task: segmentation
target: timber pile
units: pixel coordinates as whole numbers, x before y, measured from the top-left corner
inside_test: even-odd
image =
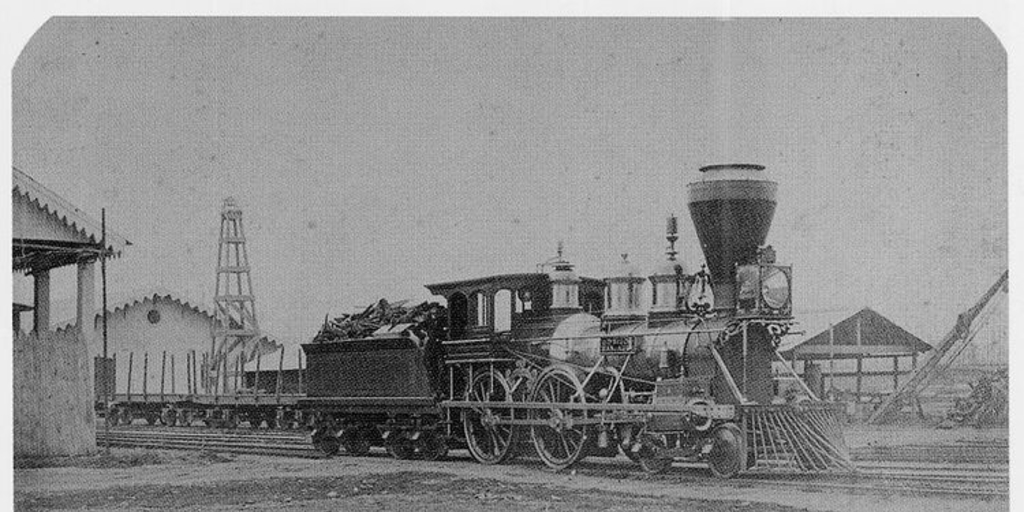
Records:
[[[325,319],[324,325],[313,340],[315,344],[368,337],[382,327],[400,324],[413,324],[408,330],[422,340],[429,336],[438,337],[438,329],[444,329],[447,322],[446,308],[437,303],[426,302],[410,307],[405,306],[408,301],[400,301],[392,304],[382,299],[358,313],[343,315],[332,320]]]
[[[1008,370],[1003,370],[984,375],[970,385],[972,389],[968,397],[957,399],[954,405],[948,413],[945,420],[940,424],[940,428],[952,428],[956,426],[969,425],[976,427],[1006,425],[1008,418]]]

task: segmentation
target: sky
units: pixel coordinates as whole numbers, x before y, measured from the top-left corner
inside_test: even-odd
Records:
[[[686,185],[704,164],[762,163],[779,186],[779,203],[768,241],[794,269],[794,296],[797,312],[846,311],[868,305],[929,342],[935,343],[1007,267],[1007,55],[993,33],[977,19],[788,19],[148,18],[52,18],[28,41],[13,70],[13,164],[96,218],[105,207],[110,227],[134,243],[109,266],[111,290],[167,289],[212,303],[221,201],[231,195],[242,206],[260,326],[286,344],[308,341],[324,320],[382,298],[427,300],[426,283],[530,270],[553,255],[560,239],[580,274],[599,278],[613,273],[622,252],[648,270],[664,257],[664,217],[679,214],[681,257],[693,271],[703,262],[686,207]],[[53,319],[73,318],[74,272],[55,275]],[[14,300],[31,303],[31,280],[14,276]]]

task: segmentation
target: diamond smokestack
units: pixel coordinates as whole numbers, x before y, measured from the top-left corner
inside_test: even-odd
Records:
[[[777,184],[764,178],[764,166],[752,164],[724,164],[701,167],[701,179],[688,184],[688,205],[712,279],[718,306],[732,306],[732,288],[735,275],[735,265],[754,262],[758,247],[764,244],[775,211]]]

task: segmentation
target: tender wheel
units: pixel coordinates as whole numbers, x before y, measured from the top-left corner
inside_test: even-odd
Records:
[[[113,427],[118,425],[120,420],[119,421],[120,412],[118,408],[109,408],[105,414],[105,422],[108,427]]]
[[[636,460],[644,471],[651,474],[662,473],[670,468],[672,463],[672,458],[664,456],[664,452],[667,448],[667,444],[663,435],[646,433],[641,436],[639,451],[633,452],[630,450],[626,451],[627,454],[632,453]]]
[[[393,457],[393,458],[403,460],[412,458],[415,452],[415,448],[412,441],[399,434],[395,434],[394,437],[390,438],[386,445],[387,453]]]
[[[343,437],[342,444],[345,450],[349,455],[358,456],[364,456],[370,453],[371,444],[367,436],[362,430],[357,428],[349,431]]]
[[[124,408],[119,408],[118,420],[120,425],[131,425],[133,420],[133,415],[130,409]]]
[[[463,415],[464,433],[470,453],[478,462],[489,465],[504,462],[513,455],[517,439],[517,429],[512,425],[494,424],[499,419],[510,419],[512,415],[511,409],[497,408],[474,408],[464,410]],[[473,380],[467,392],[466,401],[507,402],[511,404],[512,399],[508,383],[502,374],[492,370],[477,375]]]
[[[314,437],[313,442],[314,447],[326,456],[334,456],[340,451],[340,443],[336,437],[329,435],[325,435],[320,437]]]
[[[223,428],[234,429],[238,427],[239,423],[239,417],[234,413],[230,411],[225,411],[224,414]]]
[[[284,430],[289,428],[291,423],[288,418],[288,413],[283,410],[277,410],[274,416],[272,423],[268,422],[268,425],[272,425],[272,428],[279,430]]]
[[[185,427],[190,427],[194,421],[194,413],[189,410],[183,409],[179,411],[178,424]]]
[[[713,445],[708,456],[709,467],[714,475],[721,478],[732,478],[745,469],[747,459],[744,439],[741,430],[733,423],[726,423],[715,428],[711,436]]]
[[[424,432],[419,441],[418,449],[421,456],[424,460],[433,461],[442,459],[447,456],[448,450],[447,443],[442,435],[436,432]]]
[[[546,465],[556,470],[567,468],[581,459],[584,455],[584,447],[588,438],[587,426],[576,423],[586,418],[585,411],[558,409],[556,405],[567,403],[582,403],[586,401],[583,388],[572,369],[551,366],[540,375],[531,395],[530,401],[552,403],[552,409],[531,409],[529,416],[531,420],[544,422],[544,425],[531,425],[531,437],[538,455]]]

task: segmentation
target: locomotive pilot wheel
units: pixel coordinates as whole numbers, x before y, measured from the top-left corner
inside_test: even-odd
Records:
[[[673,461],[671,457],[667,457],[663,454],[667,448],[667,443],[664,435],[649,433],[645,433],[641,435],[639,450],[633,452],[635,456],[635,461],[638,462],[643,470],[648,473],[653,474],[661,473],[670,468]]]
[[[498,418],[511,419],[512,409],[496,408],[474,408],[463,411],[464,433],[470,453],[478,462],[489,465],[498,464],[507,460],[513,455],[516,442],[516,428],[512,425],[494,423]],[[467,392],[467,401],[507,402],[511,405],[512,399],[508,382],[502,374],[492,369],[475,376]]]
[[[713,430],[711,437],[713,443],[708,458],[709,468],[715,476],[722,478],[732,478],[745,469],[747,459],[745,442],[740,428],[735,423],[724,423]]]
[[[583,458],[588,435],[587,426],[578,424],[579,420],[585,419],[586,415],[584,411],[557,408],[557,404],[566,403],[584,403],[586,399],[582,384],[572,369],[553,365],[542,372],[530,396],[530,401],[552,403],[551,409],[530,409],[530,420],[543,422],[543,424],[531,426],[531,435],[534,446],[538,455],[546,465],[556,470],[567,468]]]

